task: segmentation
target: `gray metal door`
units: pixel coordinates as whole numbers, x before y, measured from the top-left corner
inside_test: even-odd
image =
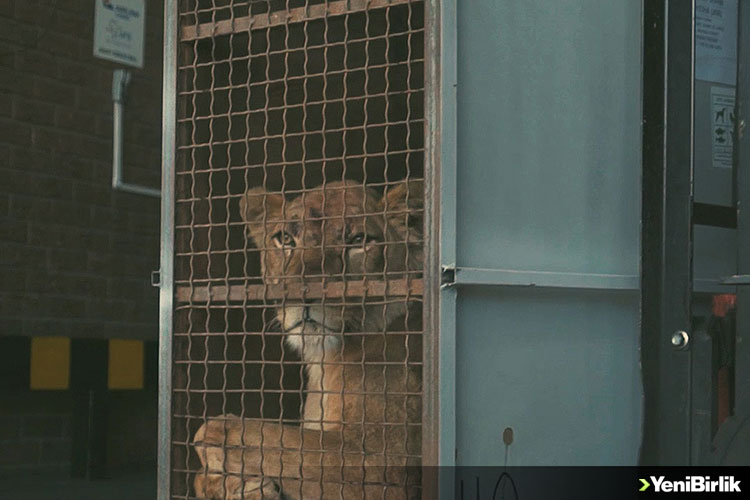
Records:
[[[643,445],[640,460],[643,465],[739,465],[748,463],[748,450],[747,353],[742,341],[747,331],[746,293],[741,284],[747,281],[748,223],[743,203],[749,195],[746,138],[735,128],[742,120],[750,79],[746,63],[750,14],[742,3],[728,1],[717,5],[706,1],[684,2],[655,0],[644,3],[644,161],[643,166],[642,355],[645,401]],[[715,306],[736,303],[736,314]],[[740,43],[730,35],[739,26]],[[723,33],[716,45],[711,38],[715,32]],[[738,107],[733,103],[736,88]]]
[[[637,463],[641,439],[642,397],[639,358],[639,324],[642,10],[640,2],[601,2],[594,0],[535,2],[492,1],[441,3],[441,230],[440,263],[444,271],[440,299],[440,464],[445,465],[624,465]]]
[[[748,465],[750,461],[750,347],[747,340],[750,335],[750,243],[750,215],[746,207],[750,201],[750,138],[745,129],[750,101],[750,9],[746,2],[739,2],[737,7],[730,1],[727,8],[739,8],[732,15],[732,23],[736,13],[738,39],[736,56],[737,74],[735,115],[739,118],[731,124],[734,128],[734,156],[729,203],[734,218],[731,225],[733,239],[723,245],[729,255],[721,259],[733,275],[723,280],[721,292],[736,297],[735,311],[718,324],[720,328],[704,332],[698,329],[693,350],[692,446],[691,461],[695,464],[720,465]]]
[[[737,251],[738,281],[742,285],[737,287],[737,319],[735,345],[735,392],[734,413],[718,437],[717,448],[725,450],[720,463],[734,465],[750,465],[750,209],[750,134],[747,133],[746,124],[750,118],[750,6],[745,2],[740,2],[739,10],[738,79],[738,111],[740,129],[737,153],[737,184],[738,222]]]

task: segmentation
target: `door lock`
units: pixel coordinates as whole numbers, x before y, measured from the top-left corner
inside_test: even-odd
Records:
[[[671,338],[671,343],[673,347],[677,350],[681,350],[686,349],[689,343],[690,338],[688,333],[681,330],[674,333]]]

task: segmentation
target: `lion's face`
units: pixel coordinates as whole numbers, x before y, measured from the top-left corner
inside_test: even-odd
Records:
[[[422,184],[417,182],[405,183],[392,187],[382,196],[374,190],[351,181],[328,183],[289,200],[278,194],[268,193],[258,188],[248,191],[240,203],[240,209],[252,240],[261,251],[261,262],[264,281],[269,284],[322,280],[326,281],[398,278],[407,270],[422,270]],[[318,300],[285,302],[276,309],[277,318],[287,337],[287,342],[306,358],[316,358],[339,346],[345,333],[382,331],[395,318],[404,314],[406,306],[405,301],[381,300],[374,304],[350,298],[345,301],[325,301],[325,306]]]

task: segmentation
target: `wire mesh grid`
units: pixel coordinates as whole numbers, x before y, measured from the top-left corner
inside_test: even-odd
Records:
[[[262,1],[181,0],[178,4],[179,23],[175,219],[171,498],[412,498],[420,496],[421,413],[424,124],[424,23],[422,2],[402,0]]]

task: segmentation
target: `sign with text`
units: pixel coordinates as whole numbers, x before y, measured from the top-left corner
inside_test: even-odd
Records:
[[[736,75],[737,21],[738,5],[737,0],[696,0],[695,7],[695,79],[730,85],[736,85]]]
[[[145,0],[96,0],[94,34],[94,55],[97,57],[141,68],[143,67],[144,55],[145,5]]]

